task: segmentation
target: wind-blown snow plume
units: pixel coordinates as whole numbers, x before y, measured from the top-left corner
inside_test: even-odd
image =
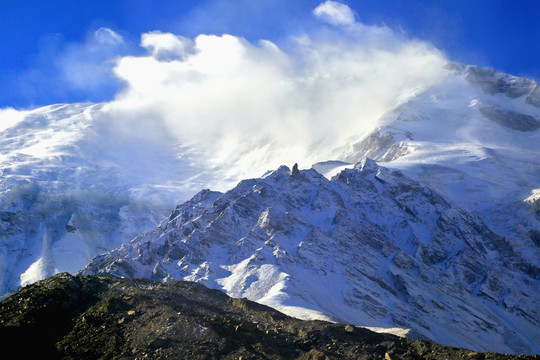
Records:
[[[126,83],[126,89],[103,110],[115,121],[127,124],[149,122],[144,127],[157,125],[175,136],[191,153],[197,152],[196,162],[205,168],[222,169],[219,178],[239,178],[257,175],[280,164],[298,162],[306,167],[317,161],[335,157],[335,148],[373,129],[384,112],[405,100],[402,95],[436,82],[441,76],[445,60],[437,50],[422,42],[405,40],[385,28],[359,26],[344,30],[326,29],[316,34],[297,36],[281,48],[266,39],[253,44],[242,38],[229,35],[202,35],[189,39],[168,33],[154,32],[143,34],[141,44],[149,53],[144,56],[130,56],[119,59],[115,69],[116,75]],[[320,13],[333,19],[338,15],[323,9]],[[334,6],[332,2],[327,2],[321,6]]]
[[[112,60],[116,56],[126,52],[126,45],[123,38],[118,34],[110,29],[102,27],[89,34],[87,41],[82,45],[74,45],[69,46],[57,61],[63,77],[67,83],[76,89],[94,89],[103,90],[99,87],[106,85],[109,81],[109,73],[114,63]]]
[[[315,162],[339,157],[335,149],[359,138],[375,127],[381,116],[419,88],[431,85],[441,77],[445,60],[440,52],[426,43],[409,40],[385,27],[366,26],[356,21],[354,13],[347,5],[333,1],[326,1],[314,9],[313,16],[322,21],[320,28],[309,33],[292,34],[279,45],[266,39],[252,43],[238,36],[202,34],[192,39],[173,34],[155,31],[142,34],[140,45],[148,51],[146,55],[117,57],[113,73],[125,84],[125,88],[95,116],[107,127],[117,150],[121,152],[122,144],[131,149],[134,139],[156,140],[162,146],[166,137],[173,140],[169,145],[188,168],[199,174],[209,169],[222,183],[201,181],[200,185],[224,190],[246,176],[257,176],[281,164],[298,162],[301,166],[308,167]],[[93,69],[84,60],[96,52],[103,56],[104,48],[127,47],[123,38],[112,30],[101,27],[84,46],[72,46],[60,61],[67,77],[76,85],[88,80],[87,71]],[[90,81],[89,86],[101,86],[105,69]],[[152,159],[161,155],[149,153],[146,158]],[[112,51],[111,56],[117,56],[118,52]]]

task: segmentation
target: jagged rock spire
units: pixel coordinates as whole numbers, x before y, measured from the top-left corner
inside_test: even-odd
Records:
[[[294,176],[300,176],[300,173],[298,168],[298,164],[296,162],[293,166],[292,170],[291,171],[291,175]]]

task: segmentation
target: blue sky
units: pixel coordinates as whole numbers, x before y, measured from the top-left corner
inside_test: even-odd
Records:
[[[63,102],[102,101],[111,99],[122,85],[109,75],[116,56],[143,54],[144,50],[139,46],[141,33],[157,30],[192,38],[202,33],[219,35],[226,33],[243,37],[250,41],[268,39],[279,45],[287,38],[322,25],[313,17],[313,10],[322,1],[249,0],[179,1],[117,0],[97,1],[57,0],[53,1],[35,0],[16,1],[2,0],[0,4],[0,79],[2,86],[0,93],[0,107],[24,108]],[[429,42],[446,54],[449,59],[466,63],[493,67],[498,70],[540,80],[540,0],[458,0],[438,1],[412,0],[373,0],[353,1],[342,1],[353,10],[358,21],[366,25],[386,26],[411,38]],[[78,77],[74,74],[92,74]]]

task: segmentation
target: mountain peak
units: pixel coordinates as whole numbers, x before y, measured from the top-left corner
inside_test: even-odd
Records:
[[[298,178],[282,167],[265,178],[246,180],[211,201],[195,205],[190,201],[176,208],[183,216],[135,239],[131,243],[95,259],[82,273],[88,274],[105,272],[120,276],[197,281],[235,297],[246,297],[299,318],[344,321],[361,326],[412,329],[422,336],[443,344],[464,346],[477,350],[493,350],[507,352],[536,352],[538,339],[513,330],[517,324],[529,334],[537,333],[537,323],[516,313],[536,314],[534,290],[540,280],[533,278],[530,264],[513,251],[507,240],[491,231],[481,218],[457,206],[440,194],[396,171],[392,172],[367,159],[352,169],[345,169],[331,181],[312,169],[299,171]],[[468,320],[472,314],[491,326],[472,326]],[[516,302],[524,291],[528,296],[527,301]]]
[[[367,157],[366,156],[363,160],[355,164],[354,168],[360,171],[371,172],[378,171],[379,167],[375,161]]]

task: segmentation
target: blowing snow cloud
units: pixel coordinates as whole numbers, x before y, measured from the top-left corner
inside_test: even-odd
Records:
[[[262,40],[251,42],[239,36],[202,34],[190,39],[176,34],[154,31],[142,34],[140,46],[147,51],[143,56],[117,56],[113,70],[115,76],[125,87],[93,117],[106,130],[102,143],[110,143],[116,154],[133,147],[133,142],[165,144],[185,170],[185,179],[174,179],[223,190],[243,178],[257,176],[280,165],[299,163],[301,167],[309,167],[316,162],[343,157],[343,149],[362,139],[367,133],[377,127],[383,114],[407,99],[407,95],[439,81],[446,61],[439,51],[425,42],[410,40],[386,27],[362,25],[347,5],[333,1],[327,1],[314,8],[312,16],[320,21],[318,27],[307,32],[291,34],[281,42]],[[92,49],[114,48],[126,42],[110,29],[100,28],[78,55],[76,46],[70,49],[68,66],[64,70],[72,74],[73,66]],[[151,152],[139,152],[139,163],[149,164],[161,155]],[[100,59],[99,63],[111,64]]]
[[[359,140],[377,125],[383,113],[405,100],[404,95],[437,81],[446,62],[441,54],[426,43],[404,39],[387,28],[365,26],[355,21],[352,11],[344,4],[328,1],[315,8],[314,15],[340,28],[325,27],[314,33],[291,36],[284,49],[266,39],[252,43],[240,37],[229,35],[200,35],[191,39],[169,33],[151,32],[142,35],[141,45],[148,50],[145,56],[120,57],[113,71],[127,86],[104,110],[115,121],[122,121],[134,128],[153,126],[174,135],[185,151],[197,154],[200,167],[222,171],[225,178],[239,178],[258,175],[281,164],[299,163],[307,168],[314,162],[339,157],[338,148]]]

